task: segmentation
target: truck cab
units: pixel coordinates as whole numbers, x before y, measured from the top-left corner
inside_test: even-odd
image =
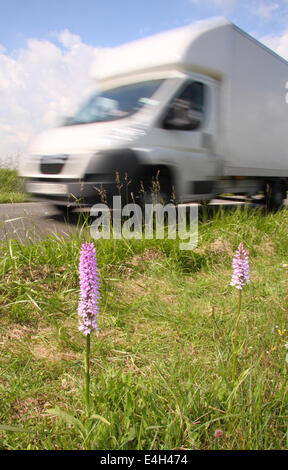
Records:
[[[178,201],[184,201],[211,198],[214,183],[221,170],[220,158],[215,154],[217,102],[218,83],[205,75],[170,72],[170,75],[140,77],[130,82],[124,81],[117,86],[95,92],[85,104],[60,127],[43,134],[36,139],[30,153],[21,164],[21,175],[27,178],[26,185],[27,191],[39,198],[49,200],[56,205],[63,206],[91,205],[104,198],[108,201],[120,192],[127,195],[127,181],[129,180],[128,190],[129,200],[132,194],[137,202],[141,194],[141,186],[148,194],[153,184],[153,178],[157,178],[161,197],[168,202],[172,196]]]

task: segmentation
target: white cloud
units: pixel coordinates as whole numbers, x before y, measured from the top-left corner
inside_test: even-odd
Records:
[[[261,38],[260,37],[260,41],[273,50],[278,54],[287,60],[288,60],[288,30],[279,35],[268,35]]]
[[[216,11],[220,12],[222,14],[230,14],[236,12],[241,10],[239,9],[245,9],[248,15],[252,14],[259,18],[259,19],[267,21],[273,19],[276,12],[279,16],[282,7],[288,4],[287,0],[276,1],[266,0],[254,0],[250,1],[246,0],[189,0],[190,3],[196,6],[205,6],[206,8],[210,8],[212,13]]]
[[[56,35],[58,38],[60,43],[67,48],[77,47],[81,43],[81,39],[80,36],[72,33],[67,29],[66,29],[62,31],[57,35],[56,33]]]
[[[257,8],[255,10],[256,15],[257,15],[266,20],[270,20],[273,16],[273,13],[277,10],[279,9],[279,4],[275,3],[270,3],[269,1],[269,4],[261,2]]]
[[[211,6],[216,8],[216,9],[220,10],[224,13],[226,13],[232,10],[236,5],[238,1],[239,4],[239,0],[190,0],[190,3],[197,5],[201,5],[206,4],[207,6]]]
[[[0,157],[24,151],[32,136],[41,129],[56,124],[59,117],[72,113],[80,100],[90,92],[95,85],[89,75],[91,64],[99,51],[91,46],[84,44],[79,36],[65,30],[57,34],[58,46],[47,40],[29,39],[26,47],[9,55],[5,52],[5,48],[0,45],[0,140],[1,144]]]
[[[218,7],[226,9],[229,8],[233,8],[237,2],[237,0],[210,0],[211,3]]]

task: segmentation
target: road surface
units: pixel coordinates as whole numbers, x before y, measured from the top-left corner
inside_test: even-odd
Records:
[[[79,217],[79,213],[72,214],[67,218],[59,211],[48,203],[36,202],[27,202],[29,203],[0,204],[0,240],[10,239],[14,238],[20,241],[24,241],[29,239],[35,241],[39,240],[45,237],[49,234],[53,234],[57,233],[69,237],[78,230],[77,225]],[[213,200],[209,205],[216,208],[220,205],[224,205],[229,207],[236,204],[245,204],[244,200],[234,201]]]
[[[69,224],[64,216],[55,208],[49,204],[36,202],[29,202],[27,203],[0,204],[0,240],[4,240],[8,238],[13,238],[22,241],[29,240],[37,241],[45,237],[50,234],[56,233],[68,236],[77,230],[77,226],[76,215],[71,218],[71,222]]]

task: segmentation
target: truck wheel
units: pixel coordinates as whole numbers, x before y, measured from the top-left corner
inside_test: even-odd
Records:
[[[55,203],[54,207],[64,216],[68,216],[72,213],[73,209],[71,206],[61,205],[56,205]]]
[[[269,211],[276,211],[284,207],[284,201],[286,198],[286,185],[284,181],[280,179],[279,179],[272,182],[267,183],[265,189],[265,195],[264,193],[265,199],[266,209]]]
[[[151,179],[146,179],[141,186],[139,193],[139,202],[142,207],[146,204],[161,204],[165,205],[173,201],[172,200],[173,189],[171,186],[170,180],[166,179],[162,179],[155,183],[155,181],[151,183]]]

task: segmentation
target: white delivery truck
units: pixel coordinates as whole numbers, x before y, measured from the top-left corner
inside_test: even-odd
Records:
[[[173,188],[178,202],[208,200],[218,194],[227,193],[254,195],[262,191],[269,197],[271,207],[279,208],[286,197],[288,177],[288,63],[276,54],[225,19],[213,18],[114,48],[95,67],[94,74],[98,91],[70,118],[60,127],[44,132],[36,138],[28,154],[20,161],[20,175],[25,177],[27,191],[58,206],[96,203],[99,199],[99,188],[110,197],[122,191],[129,178],[128,192],[137,199],[141,180],[146,192],[150,190],[152,177],[158,174],[161,196],[167,201]]]

